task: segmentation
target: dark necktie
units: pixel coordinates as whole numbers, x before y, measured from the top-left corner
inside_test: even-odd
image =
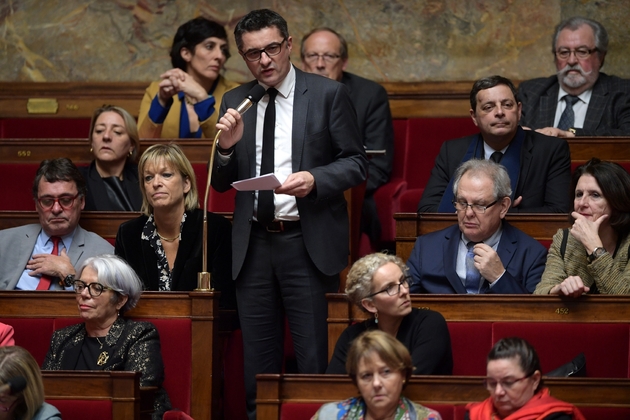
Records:
[[[479,294],[481,276],[479,271],[474,265],[474,253],[473,249],[475,245],[480,242],[473,242],[471,241],[467,243],[466,266],[466,277],[465,286],[468,294]]]
[[[269,88],[267,92],[269,96],[269,101],[266,109],[264,118],[262,151],[261,168],[260,175],[262,175],[274,172],[274,148],[275,126],[276,119],[275,98],[278,92],[275,88]],[[275,207],[274,202],[274,194],[272,190],[259,190],[258,200],[257,219],[262,225],[267,225],[274,220]]]
[[[496,163],[500,163],[503,156],[503,153],[498,151],[494,151],[490,157],[490,160],[494,161]]]
[[[53,278],[47,275],[42,275],[38,284],[36,290],[48,290],[52,282]],[[49,238],[53,243],[53,247],[51,255],[58,255],[58,246],[61,238],[57,236],[53,236]]]
[[[565,131],[574,126],[575,121],[575,117],[573,108],[574,104],[580,99],[576,96],[571,95],[567,95],[563,98],[566,102],[566,106],[561,116],[558,124],[558,128]]]

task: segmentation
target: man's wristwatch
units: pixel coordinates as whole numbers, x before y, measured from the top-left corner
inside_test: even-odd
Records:
[[[601,256],[605,253],[608,252],[602,247],[596,247],[591,254],[588,255],[588,259],[589,263],[591,263],[596,259]]]
[[[73,274],[68,274],[60,283],[60,285],[63,287],[68,287],[73,286],[73,284],[75,280],[75,275]]]

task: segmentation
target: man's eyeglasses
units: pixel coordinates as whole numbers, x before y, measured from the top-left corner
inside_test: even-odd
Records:
[[[554,53],[557,58],[565,60],[569,58],[572,52],[579,59],[585,59],[595,52],[599,50],[596,47],[591,49],[585,48],[579,48],[574,50],[570,49],[563,48],[555,51]]]
[[[314,53],[308,53],[304,55],[304,59],[306,62],[313,63],[317,62],[321,57],[326,63],[333,63],[337,61],[341,56],[337,54],[332,54],[326,53],[322,54]]]
[[[496,380],[492,378],[486,378],[483,383],[485,387],[489,392],[495,390],[497,385],[501,385],[504,390],[508,390],[512,388],[515,384],[528,378],[533,374],[531,374],[518,379]]]
[[[386,293],[390,296],[395,296],[399,294],[401,286],[403,286],[408,290],[411,279],[411,276],[403,276],[399,283],[391,284],[385,288],[377,292],[370,294],[365,298],[369,298],[382,293]]]
[[[469,206],[472,209],[474,213],[481,214],[485,214],[486,210],[496,204],[500,200],[495,200],[495,201],[487,205],[470,204],[465,202],[455,201],[452,202],[457,212],[458,211],[466,211]]]
[[[281,51],[282,45],[286,40],[286,38],[280,42],[276,42],[268,45],[262,49],[256,49],[248,50],[247,52],[241,53],[247,61],[251,62],[255,62],[260,60],[263,52],[269,57],[278,55]]]
[[[79,192],[74,196],[49,197],[37,198],[38,203],[44,210],[48,210],[52,208],[56,202],[65,210],[69,210],[73,205],[75,200],[80,196]]]
[[[115,290],[105,286],[99,283],[95,282],[88,284],[81,280],[75,280],[72,284],[76,294],[81,294],[87,287],[88,292],[91,297],[97,297],[101,295],[104,290]]]

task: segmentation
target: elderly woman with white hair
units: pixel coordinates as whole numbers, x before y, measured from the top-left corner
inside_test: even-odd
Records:
[[[66,327],[54,332],[49,350],[42,367],[45,370],[94,370],[117,371],[141,371],[140,387],[158,387],[154,403],[153,419],[161,419],[164,412],[170,409],[170,401],[166,392],[162,387],[164,376],[164,368],[161,353],[159,336],[155,327],[150,322],[137,322],[125,318],[123,314],[136,306],[142,291],[142,283],[131,267],[119,257],[106,254],[87,259],[79,270],[79,277],[73,283],[79,314],[84,322]]]
[[[449,331],[444,317],[439,313],[431,310],[412,308],[409,290],[410,277],[407,266],[398,256],[381,253],[375,253],[363,257],[354,263],[347,276],[345,291],[349,300],[362,310],[370,314],[370,319],[350,326],[344,330],[337,342],[333,355],[326,372],[330,374],[345,374],[347,354],[351,344],[361,333],[370,330],[381,330],[397,338],[408,350],[411,355],[413,364],[413,374],[432,375],[451,375],[453,366],[451,345]]]

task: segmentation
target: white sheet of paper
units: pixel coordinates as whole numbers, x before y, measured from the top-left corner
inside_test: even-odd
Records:
[[[273,172],[262,176],[237,181],[231,184],[236,190],[241,191],[266,190],[272,190],[282,185]]]

